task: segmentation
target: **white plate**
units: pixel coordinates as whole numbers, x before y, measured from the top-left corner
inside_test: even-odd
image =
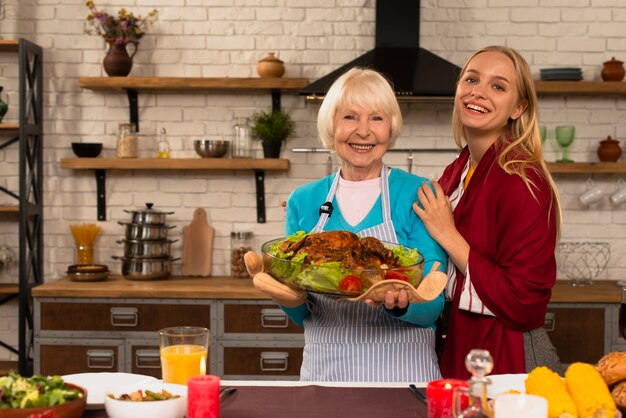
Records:
[[[488,387],[488,397],[492,399],[503,393],[513,390],[521,392],[525,392],[525,381],[528,375],[526,374],[502,374],[498,375],[492,375],[486,376],[493,382]]]
[[[119,388],[137,384],[155,382],[159,380],[151,376],[125,373],[119,373],[101,372],[99,373],[81,373],[62,376],[64,381],[84,387],[87,391],[87,405],[86,409],[104,409],[104,396],[106,392],[112,392]]]

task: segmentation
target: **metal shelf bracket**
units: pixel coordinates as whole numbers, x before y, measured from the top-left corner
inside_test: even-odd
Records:
[[[98,220],[102,221],[106,220],[106,191],[105,187],[106,175],[106,170],[102,169],[96,169],[95,171],[97,191],[97,216]]]
[[[136,131],[139,132],[139,127],[138,104],[138,91],[134,89],[126,89],[127,94],[129,102],[130,122],[135,124]]]
[[[265,201],[264,180],[264,170],[255,170],[256,195],[257,209],[257,223],[266,223]]]

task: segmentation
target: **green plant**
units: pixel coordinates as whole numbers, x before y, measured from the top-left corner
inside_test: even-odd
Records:
[[[252,118],[253,122],[253,137],[267,144],[272,143],[281,143],[294,133],[295,125],[293,121],[289,115],[279,110],[274,110],[256,113]]]
[[[157,10],[153,9],[145,18],[140,15],[136,16],[131,12],[127,12],[125,8],[120,8],[117,18],[105,12],[97,10],[96,6],[93,0],[86,0],[85,5],[91,10],[86,19],[89,24],[93,26],[93,30],[87,30],[87,34],[95,34],[104,38],[107,42],[124,45],[130,43],[137,44],[139,40],[144,36],[146,27],[147,28],[156,20]]]

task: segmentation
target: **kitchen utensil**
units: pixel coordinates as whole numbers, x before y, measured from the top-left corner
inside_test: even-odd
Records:
[[[198,208],[194,211],[192,223],[184,227],[182,232],[183,238],[182,274],[185,276],[210,276],[212,264],[212,250],[214,235],[214,229],[208,224],[206,211],[202,208]]]
[[[204,158],[219,158],[225,156],[230,146],[230,141],[223,140],[205,139],[199,140],[194,140],[194,147],[198,155]]]
[[[179,240],[118,240],[117,243],[124,243],[124,257],[160,257],[169,256],[171,252],[171,244],[176,242]]]
[[[84,224],[76,224],[70,225],[70,228],[75,241],[76,249],[76,264],[94,264],[93,244],[101,231],[101,228],[95,224],[91,223],[86,223]]]
[[[103,265],[91,264],[93,265],[73,265],[69,266],[66,274],[69,279],[73,281],[77,281],[90,282],[106,280],[109,275],[109,271],[107,266]]]
[[[103,145],[102,143],[80,143],[74,142],[71,145],[73,151],[76,156],[83,158],[94,158],[100,155]]]
[[[224,387],[220,387],[220,393],[219,398],[220,402],[224,401],[224,400],[237,390],[236,389],[235,387],[226,386],[222,386]]]
[[[179,258],[163,257],[154,258],[136,257],[126,257],[112,256],[113,259],[122,260],[122,275],[129,280],[155,280],[168,278],[171,274],[171,262],[179,260]]]
[[[163,240],[167,239],[168,231],[173,228],[175,228],[175,225],[153,225],[149,224],[127,223],[118,221],[119,224],[126,226],[125,239],[130,240],[134,240],[138,239],[145,240]]]
[[[415,385],[410,383],[409,388],[414,395],[425,404],[427,404],[427,399],[425,395],[419,391]]]
[[[141,224],[162,225],[166,223],[166,215],[172,214],[175,212],[165,212],[157,210],[153,208],[153,203],[148,202],[145,209],[127,210],[125,208],[124,212],[131,214],[131,222],[134,223]]]
[[[557,253],[557,261],[558,269],[569,278],[572,286],[583,286],[592,284],[592,280],[600,274],[605,268],[610,258],[610,244],[607,242],[564,242],[559,245]]]

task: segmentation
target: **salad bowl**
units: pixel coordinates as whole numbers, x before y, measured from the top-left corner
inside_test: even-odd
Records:
[[[275,239],[267,242],[262,245],[264,271],[280,282],[295,289],[299,289],[322,294],[347,297],[358,297],[380,282],[386,281],[403,282],[417,288],[422,278],[423,270],[423,257],[417,250],[408,248],[401,245],[380,241],[373,238],[358,239],[358,243],[368,240],[368,244],[382,245],[381,251],[386,254],[379,259],[369,257],[364,262],[356,256],[362,254],[358,244],[353,248],[336,250],[331,243],[321,240],[305,249],[300,240],[311,234],[297,233],[291,236]],[[295,242],[298,250],[292,251]],[[335,256],[338,252],[342,252],[341,256]],[[330,233],[337,233],[340,231],[330,231]]]

